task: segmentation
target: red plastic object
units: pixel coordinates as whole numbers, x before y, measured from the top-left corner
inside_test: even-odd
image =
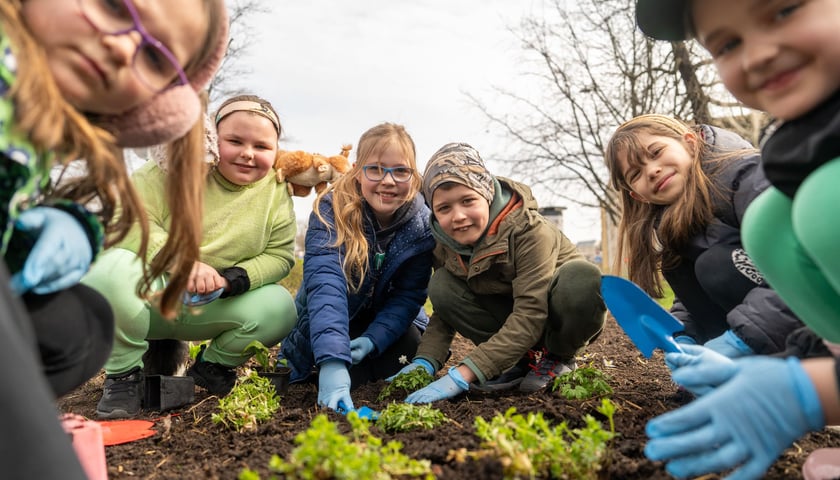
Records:
[[[103,444],[106,446],[118,445],[146,438],[155,435],[157,432],[151,429],[155,422],[144,420],[114,420],[112,421],[102,421],[98,422],[102,430]]]
[[[71,437],[72,445],[81,465],[89,480],[107,480],[107,471],[102,431],[101,427],[97,422],[88,420],[81,416],[73,414],[66,414],[61,417],[61,422],[65,432]]]

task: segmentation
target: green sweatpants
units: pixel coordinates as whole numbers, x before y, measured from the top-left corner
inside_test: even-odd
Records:
[[[200,307],[184,307],[174,320],[164,319],[157,309],[136,295],[136,286],[142,275],[142,265],[136,254],[128,250],[115,248],[102,253],[82,282],[100,292],[113,307],[115,319],[115,337],[113,350],[105,365],[106,374],[120,374],[142,365],[142,357],[148,347],[147,339],[212,340],[203,354],[204,360],[232,367],[245,363],[252,356],[243,352],[250,342],[258,340],[267,346],[274,346],[286,336],[297,321],[296,309],[290,293],[282,286],[275,284],[264,285],[237,296],[217,300]],[[156,280],[154,289],[159,290],[165,287],[165,278]]]
[[[793,200],[774,188],[770,188],[754,200],[747,210],[742,225],[742,236],[745,249],[770,285],[806,325],[823,338],[834,343],[840,342],[840,256],[837,249],[840,244],[840,223],[833,214],[840,203],[840,190],[837,185],[840,178],[840,157],[822,166],[809,175],[799,188]]]

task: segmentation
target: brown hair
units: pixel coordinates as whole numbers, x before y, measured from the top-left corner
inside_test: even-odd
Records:
[[[720,151],[712,149],[699,133],[699,129],[666,115],[650,114],[636,117],[622,124],[612,136],[606,147],[605,160],[610,173],[610,185],[619,193],[622,213],[619,225],[618,247],[615,267],[620,270],[621,262],[627,257],[629,278],[652,296],[663,296],[659,275],[662,268],[671,268],[679,264],[680,258],[677,252],[709,224],[714,215],[714,200],[724,194],[713,179],[721,161],[744,155],[745,150]],[[647,160],[647,150],[637,138],[639,133],[670,138],[679,141],[694,158],[682,196],[671,205],[656,205],[636,200],[631,197],[632,189],[619,168],[619,158],[624,157],[630,166],[642,166]],[[694,133],[698,139],[694,146],[685,141],[685,134]],[[704,163],[708,172],[704,171]]]
[[[421,188],[422,178],[417,170],[415,144],[403,126],[391,123],[382,123],[364,132],[358,141],[356,162],[348,173],[344,175],[317,196],[313,206],[315,215],[330,229],[329,223],[321,216],[319,205],[326,193],[333,192],[334,227],[336,231],[336,247],[343,245],[345,250],[342,266],[349,290],[356,293],[363,283],[369,268],[368,260],[369,246],[364,233],[364,207],[359,182],[363,167],[371,159],[377,160],[389,147],[396,147],[400,149],[414,172],[410,181],[410,188],[405,201],[412,201]]]
[[[152,260],[138,288],[141,295],[148,295],[153,281],[166,272],[170,274],[167,285],[159,299],[159,309],[164,317],[173,318],[181,305],[183,293],[186,289],[194,263],[200,259],[199,248],[202,236],[203,194],[207,170],[203,112],[188,133],[168,145],[167,158],[179,159],[169,163],[166,184],[166,195],[171,214],[171,222],[166,243]],[[184,71],[189,79],[214,53],[221,30],[218,25],[224,17],[223,4],[212,0],[204,0],[208,26],[202,49],[186,64]],[[206,108],[207,96],[202,93],[203,106],[202,113]],[[144,225],[143,244],[145,258],[146,229]]]

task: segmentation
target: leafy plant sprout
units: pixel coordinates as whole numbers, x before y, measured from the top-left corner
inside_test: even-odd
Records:
[[[394,440],[383,445],[383,441],[370,433],[368,420],[359,417],[356,412],[352,411],[346,417],[352,428],[349,437],[339,433],[337,425],[329,420],[326,415],[320,414],[315,417],[307,430],[297,434],[294,441],[297,446],[285,460],[274,454],[269,462],[269,470],[278,476],[272,475],[268,480],[285,479],[319,479],[323,478],[383,480],[397,478],[422,478],[430,480],[434,478],[429,460],[414,460],[401,453],[402,444]],[[247,468],[240,473],[239,480],[261,480],[259,474]]]
[[[258,376],[255,371],[247,376],[240,377],[231,391],[228,395],[219,400],[219,412],[212,414],[211,418],[214,423],[222,423],[227,427],[238,432],[255,429],[258,424],[271,418],[280,409],[280,401],[274,387],[269,379]]]
[[[434,377],[423,368],[417,368],[405,373],[399,374],[389,383],[383,388],[378,397],[378,401],[382,401],[393,395],[397,391],[403,391],[409,393],[426,386],[434,381]]]
[[[245,353],[252,353],[255,361],[259,364],[263,371],[268,372],[275,372],[277,367],[277,357],[273,355],[269,348],[264,345],[263,343],[258,340],[254,340],[248,344],[245,349]]]
[[[565,421],[556,426],[551,426],[541,413],[530,413],[524,417],[516,412],[515,407],[509,408],[504,415],[498,414],[488,422],[479,416],[475,421],[476,434],[482,441],[482,450],[471,452],[462,450],[450,452],[450,457],[457,460],[469,457],[478,458],[486,456],[498,457],[503,466],[505,478],[567,478],[596,480],[605,460],[608,456],[609,444],[615,435],[614,422],[615,405],[605,397],[597,411],[607,418],[610,430],[604,430],[599,422],[589,414],[584,417],[585,427],[570,429]]]
[[[419,405],[403,403],[390,403],[385,409],[381,411],[376,424],[381,429],[388,432],[405,432],[420,429],[432,429],[443,424],[449,420],[443,412],[428,405]]]
[[[604,373],[596,368],[591,364],[563,374],[554,379],[551,387],[552,391],[556,391],[560,388],[560,394],[567,399],[572,400],[572,399],[581,400],[599,396],[611,395],[613,390],[608,383],[608,376]]]

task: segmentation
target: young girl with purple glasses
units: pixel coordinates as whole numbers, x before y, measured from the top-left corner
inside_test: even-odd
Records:
[[[198,251],[200,228],[201,170],[204,157],[203,127],[198,91],[208,83],[221,62],[227,42],[227,16],[223,0],[144,1],[139,6],[128,0],[4,0],[0,5],[0,189],[0,251],[12,276],[11,284],[0,267],[0,288],[13,290],[3,292],[4,306],[14,313],[4,314],[4,341],[37,345],[46,378],[34,378],[35,390],[5,389],[0,401],[22,426],[6,425],[19,433],[14,449],[47,440],[40,434],[54,427],[39,420],[42,430],[25,421],[46,416],[36,407],[50,386],[54,395],[63,395],[98,371],[110,350],[114,325],[108,305],[99,295],[77,283],[103,245],[110,245],[124,236],[135,222],[141,224],[146,237],[145,216],[122,161],[120,148],[174,141],[179,161],[171,164],[173,184],[168,187],[168,200],[181,209],[172,221],[179,227],[143,277],[148,280],[167,270],[173,275],[160,303],[171,314],[179,302]],[[2,468],[15,478],[73,478],[73,471],[60,462],[27,461],[27,453],[16,454],[3,446]],[[50,186],[49,168],[79,158],[86,160],[87,174],[58,187]],[[32,368],[31,358],[9,357],[6,348],[0,348],[3,368]],[[30,318],[22,318],[15,296],[21,296]]]

